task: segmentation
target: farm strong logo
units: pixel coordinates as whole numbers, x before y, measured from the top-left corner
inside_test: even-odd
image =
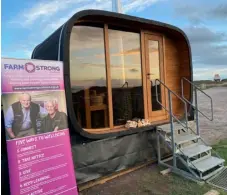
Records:
[[[28,62],[30,63],[22,64],[4,64],[4,69],[7,70],[23,70],[21,71],[25,70],[26,72],[31,73],[39,71],[46,71],[59,72],[60,70],[61,69],[57,66],[53,66],[37,65],[32,64],[34,63]]]

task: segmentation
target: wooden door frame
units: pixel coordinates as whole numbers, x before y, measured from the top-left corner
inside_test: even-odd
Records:
[[[146,67],[145,63],[146,65],[145,50],[145,34],[142,30],[141,32],[141,40],[140,38],[141,46],[141,60],[142,76],[142,80],[143,86],[142,84],[143,90],[143,95],[144,111],[144,117],[145,119],[149,119],[148,115],[148,111],[147,100],[148,102],[147,95],[147,89],[146,72]]]
[[[165,82],[166,74],[165,67],[165,63],[164,36],[158,33],[154,33],[145,31],[141,31],[141,41],[142,61],[143,82],[144,98],[144,106],[145,118],[149,119],[150,122],[158,121],[159,120],[163,120],[167,119],[167,114],[165,110],[163,109],[159,111],[152,111],[151,94],[150,80],[148,83],[147,73],[151,71],[149,71],[148,40],[155,40],[159,41],[160,64],[160,72],[161,76],[160,81],[161,79],[164,83]],[[167,104],[166,95],[166,91],[163,86],[161,87],[162,101],[163,105],[166,106]]]

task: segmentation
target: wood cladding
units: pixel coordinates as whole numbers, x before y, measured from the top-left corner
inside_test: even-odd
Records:
[[[181,96],[181,78],[184,77],[188,78],[190,81],[191,72],[190,65],[190,61],[189,50],[186,42],[184,41],[180,41],[175,38],[169,37],[168,35],[164,35],[165,37],[164,41],[165,47],[165,57],[166,79],[166,85],[172,90]],[[184,103],[181,102],[176,96],[172,95],[173,111],[174,115],[183,115],[184,107]],[[184,95],[189,101],[190,95],[190,87],[191,86],[186,83],[184,83]]]

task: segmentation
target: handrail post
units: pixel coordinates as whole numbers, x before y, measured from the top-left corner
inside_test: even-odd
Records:
[[[211,98],[211,121],[213,121],[213,100]]]
[[[187,107],[187,103],[185,101],[185,118],[186,128],[188,131],[188,114]]]
[[[185,106],[184,110],[185,108],[185,113],[186,127],[188,131],[188,115],[187,106],[187,102],[184,102]],[[184,86],[183,79],[181,79],[181,95],[184,99]]]
[[[160,136],[158,130],[156,131],[157,135],[157,143],[158,157],[158,163],[162,162],[161,161],[161,157],[160,144]]]
[[[199,125],[199,121],[198,106],[197,91],[196,87],[195,89],[194,87],[195,91],[195,106],[196,110],[195,108],[196,114],[196,125],[197,135],[200,135]]]
[[[174,126],[173,119],[172,114],[173,116],[172,109],[172,102],[171,93],[168,89],[169,108],[170,114],[170,120],[171,124],[170,122],[171,128],[171,133],[172,141],[173,157],[173,163],[174,167],[176,167],[176,163],[175,148],[174,133]]]
[[[183,78],[185,77],[181,78],[181,95],[184,99],[184,79]]]

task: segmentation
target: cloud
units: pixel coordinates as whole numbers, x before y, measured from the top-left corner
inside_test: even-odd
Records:
[[[217,18],[218,19],[227,19],[227,2],[226,4],[222,4],[212,9],[211,8],[210,14],[214,16],[213,17]]]
[[[142,11],[147,7],[160,1],[161,0],[123,0],[122,2],[123,12],[125,13],[133,11],[138,12]]]
[[[196,27],[192,26],[188,26],[184,30],[189,38],[192,49],[193,62],[198,64],[215,65],[227,65],[227,34],[213,31],[208,28],[204,26]]]
[[[220,65],[223,66],[227,66],[227,33],[223,31],[224,32],[219,32],[208,26],[210,24],[220,29],[225,29],[225,26],[222,25],[223,22],[227,23],[227,3],[219,4],[210,2],[210,3],[207,2],[206,6],[203,5],[204,3],[196,1],[191,1],[186,3],[181,1],[174,1],[174,6],[175,16],[188,19],[189,25],[183,28],[187,35],[190,41],[192,52],[193,63],[195,66],[199,66],[203,63],[203,66],[216,66]],[[206,74],[205,72],[200,74]]]
[[[26,9],[26,10],[18,14],[18,16],[11,22],[14,23],[18,23],[25,27],[32,24],[38,20],[42,18],[45,20],[45,18],[53,15],[59,12],[68,8],[73,4],[76,4],[82,2],[86,2],[86,0],[63,0],[65,1],[59,0],[50,0],[48,1],[38,1],[38,3],[34,4],[30,9]]]
[[[97,0],[93,3],[88,3],[84,5],[80,5],[82,6],[76,8],[69,12],[69,14],[68,14],[64,17],[62,17],[47,25],[47,29],[48,28],[54,29],[54,30],[58,28],[68,20],[76,13],[82,10],[91,9],[106,10],[110,10],[111,8],[111,1],[101,0]]]
[[[47,37],[68,20],[72,16],[79,11],[89,9],[105,10],[110,11],[112,10],[112,0],[63,0],[65,1],[59,0],[52,0],[44,1],[46,0],[41,0],[35,2],[38,2],[30,6],[30,8],[27,8],[20,12],[10,23],[10,24],[14,23],[13,28],[27,28],[29,32],[33,33],[39,30],[40,34],[40,37]],[[159,1],[164,1],[162,0],[122,0],[122,6],[125,12],[129,12],[131,11],[136,12],[141,11],[147,7]],[[30,30],[33,29],[33,32]]]
[[[133,68],[129,70],[131,71],[129,72],[138,72],[139,70],[135,68]]]
[[[192,44],[192,52],[193,56],[195,59],[195,63],[200,63],[208,65],[214,65],[212,66],[220,65],[227,66],[227,46],[225,45],[218,46],[214,45],[206,44]]]
[[[185,28],[184,29],[189,38],[191,43],[203,43],[218,42],[227,41],[227,34],[222,32],[213,32],[212,30],[205,26],[189,26]]]
[[[208,20],[212,19],[213,20],[227,20],[227,3],[219,4],[220,5],[215,4],[211,4],[207,3],[204,7],[204,4],[202,4],[196,1],[195,3],[187,3],[180,1],[175,1],[174,4],[174,8],[175,14],[178,18],[180,16],[188,19],[191,23],[196,24],[204,24]]]
[[[48,29],[50,28],[55,30],[56,29],[66,22],[66,21],[76,13],[79,11],[89,9],[94,9],[111,11],[112,9],[112,1],[110,0],[94,0],[96,1],[87,0],[87,2],[86,4],[82,4],[76,5],[79,7],[77,7],[70,12],[66,16],[62,17],[61,18],[54,21],[47,26],[47,30]],[[122,3],[122,8],[124,13],[125,13],[133,11],[137,12],[142,11],[147,7],[152,5],[160,1],[164,1],[162,0],[123,0]]]
[[[10,44],[6,47],[4,49],[4,56],[6,57],[19,58],[17,57],[22,58],[20,57],[25,58],[30,58],[33,50],[35,47],[37,43],[34,41],[29,41],[25,43],[24,44],[22,40],[18,41],[18,42],[14,44]],[[28,37],[28,39],[31,39],[31,37]]]
[[[27,59],[30,59],[32,52],[32,50],[26,49],[22,49],[20,50],[13,50],[5,51],[2,55],[2,57],[11,58]]]
[[[215,74],[219,74],[220,75],[222,79],[227,78],[227,68],[223,68],[222,66],[216,66],[216,67],[200,68],[194,68],[193,70],[193,74],[194,80],[195,80],[212,79],[213,79],[213,78]]]
[[[23,52],[25,57],[28,58],[30,58],[32,54],[32,51],[29,49],[25,49],[21,52]]]
[[[195,6],[191,5],[181,4],[182,3],[178,3],[175,5],[174,12],[175,10],[175,14],[178,18],[180,16],[188,19],[191,23],[195,24],[199,24],[205,22],[203,21],[205,16],[206,11],[202,10],[204,11],[199,11],[199,8]]]

